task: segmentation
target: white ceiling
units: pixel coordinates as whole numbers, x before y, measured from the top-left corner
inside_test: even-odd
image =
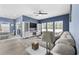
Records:
[[[65,14],[69,13],[70,9],[70,5],[66,4],[0,4],[0,17],[5,17],[14,19],[22,15],[24,15],[37,19],[42,19],[50,17],[52,17]],[[49,13],[46,15],[42,15],[36,16],[37,15],[33,13],[36,12],[38,12],[38,10],[43,10],[41,11]]]

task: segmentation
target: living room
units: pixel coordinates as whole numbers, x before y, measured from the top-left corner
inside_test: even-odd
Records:
[[[63,4],[0,4],[0,55],[77,55],[79,52],[78,50],[79,46],[78,40],[78,27],[75,26],[77,26],[78,22],[78,16],[75,14],[79,14],[77,11],[79,10],[79,5]],[[77,28],[76,30],[75,28],[76,28]],[[75,19],[77,20],[74,20]]]

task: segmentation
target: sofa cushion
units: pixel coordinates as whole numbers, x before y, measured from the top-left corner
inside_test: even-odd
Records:
[[[61,38],[62,40],[64,38],[73,39],[71,35],[69,34],[67,35],[61,35],[60,39]]]
[[[61,39],[62,38],[59,39],[54,43],[57,44],[59,43],[68,44],[74,47],[75,45],[75,43],[73,39],[65,39],[67,38]]]
[[[64,32],[63,32],[60,38],[72,38],[70,32],[66,31]]]
[[[67,44],[61,44],[63,43],[59,44],[56,44],[55,46],[51,51],[52,54],[55,55],[74,55],[75,53],[75,49],[71,46]]]
[[[70,35],[70,32],[66,31],[64,31],[62,35]]]

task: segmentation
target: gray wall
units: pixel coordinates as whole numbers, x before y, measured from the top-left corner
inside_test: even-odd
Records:
[[[0,18],[0,23],[13,23],[14,20],[9,18],[1,17]]]
[[[15,29],[15,27],[13,26],[11,26],[11,24],[14,24],[15,22],[15,20],[13,19],[2,17],[0,17],[0,24],[5,23],[10,23],[10,33],[11,31],[12,33]]]
[[[63,31],[69,31],[69,14],[65,14],[63,15],[57,16],[44,19],[40,20],[38,20],[39,23],[52,22],[59,21],[63,21]]]
[[[16,22],[29,22],[34,23],[38,23],[37,19],[32,18],[24,15],[21,16],[17,18],[16,17]]]
[[[25,22],[29,22],[34,23],[38,23],[38,20],[27,16],[22,15],[24,23]]]
[[[72,5],[72,15],[70,25],[70,31],[74,38],[76,42],[77,52],[78,55],[79,53],[79,5]]]

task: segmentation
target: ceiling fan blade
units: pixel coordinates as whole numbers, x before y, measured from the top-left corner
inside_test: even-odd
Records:
[[[40,14],[35,12],[34,12],[34,14]]]
[[[43,14],[49,14],[47,13],[40,13]]]
[[[40,11],[36,13],[36,12],[33,13],[38,15],[36,16],[41,15],[45,15],[49,13],[45,13]]]

